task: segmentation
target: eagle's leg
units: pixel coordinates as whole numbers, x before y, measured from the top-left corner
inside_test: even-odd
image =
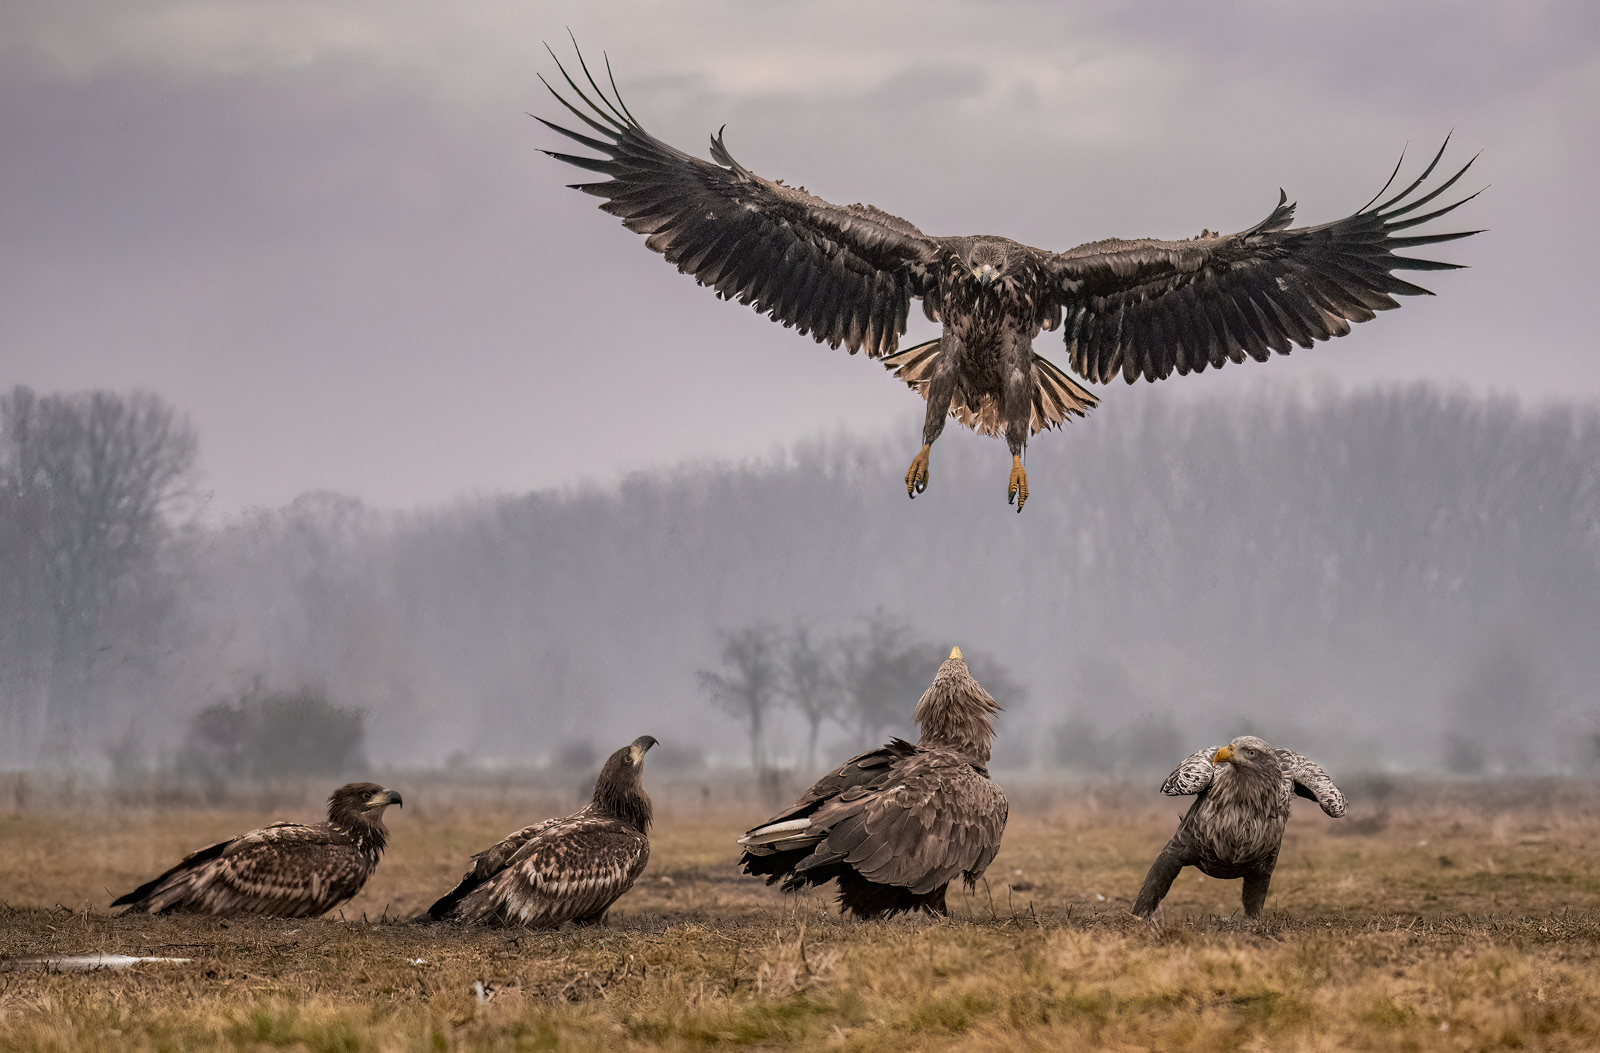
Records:
[[[1242,895],[1242,903],[1245,915],[1248,919],[1258,919],[1262,914],[1277,856],[1275,851],[1272,856],[1265,860],[1254,869],[1244,875]]]
[[[1184,846],[1175,837],[1163,850],[1148,872],[1132,910],[1137,917],[1148,918],[1155,911],[1170,889],[1172,884],[1184,866],[1190,862]]]
[[[938,366],[927,391],[927,404],[923,436],[924,444],[912,462],[905,479],[909,495],[912,499],[926,490],[929,476],[929,461],[931,446],[941,434],[948,416],[956,385],[955,354],[941,354]]]
[[[1002,409],[1006,437],[1013,456],[1013,464],[1008,482],[1008,503],[1015,503],[1019,514],[1028,498],[1027,478],[1023,460],[1032,414],[1032,380],[1029,373],[1014,366],[1005,379]],[[1023,350],[1031,356],[1031,348],[1024,345]]]

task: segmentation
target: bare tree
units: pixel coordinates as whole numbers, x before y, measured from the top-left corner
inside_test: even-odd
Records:
[[[861,743],[876,741],[882,730],[894,726],[908,727],[914,707],[936,671],[943,657],[936,646],[917,640],[904,622],[880,608],[866,618],[862,633],[846,639],[842,645],[844,657],[842,679],[845,704]]]
[[[797,623],[783,648],[784,694],[808,723],[807,751],[805,760],[807,772],[815,770],[818,739],[821,726],[827,719],[837,719],[842,696],[840,679],[827,650],[814,644],[810,637],[810,627]]]
[[[187,493],[198,446],[194,430],[172,408],[154,395],[101,392],[42,397],[20,386],[0,397],[0,579],[6,580],[7,627],[16,629],[25,654],[4,656],[21,672],[21,683],[8,684],[5,720],[17,744],[29,750],[45,735],[70,737],[97,717],[96,679],[101,667],[129,659],[106,642],[118,611],[138,604],[141,584],[156,571],[160,549],[169,532],[169,513]]]
[[[736,632],[720,632],[721,656],[725,673],[703,670],[697,671],[697,679],[716,705],[745,724],[749,735],[752,767],[759,775],[769,766],[765,748],[766,722],[779,701],[780,679],[779,652],[774,631],[769,625],[759,624]]]

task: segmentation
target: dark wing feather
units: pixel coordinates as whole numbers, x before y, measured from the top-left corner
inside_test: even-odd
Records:
[[[548,819],[516,831],[498,843],[472,857],[473,864],[456,887],[429,907],[427,915],[435,920],[445,918],[466,895],[505,869],[514,855],[531,839],[549,827],[565,820],[559,819]]]
[[[503,869],[463,898],[454,915],[464,921],[551,928],[569,920],[587,920],[598,916],[630,889],[649,859],[649,838],[632,827],[610,819],[575,817],[550,824],[523,844]]]
[[[1213,758],[1221,747],[1209,747],[1192,753],[1169,775],[1162,785],[1161,792],[1169,796],[1186,796],[1199,794],[1209,785],[1215,773],[1216,768]]]
[[[998,786],[969,763],[942,750],[924,750],[895,766],[893,776],[878,788],[857,787],[817,810],[816,823],[831,829],[827,838],[796,872],[844,860],[868,881],[907,888],[914,894],[927,894],[963,874],[970,883],[981,875],[998,850],[1008,814],[1007,801]]]
[[[140,904],[158,888],[180,876],[198,871],[202,865],[220,856],[235,839],[228,839],[196,851],[184,857],[179,863],[155,878],[113,901],[111,906],[131,906],[132,912],[143,912],[147,909]]]
[[[1073,370],[1093,382],[1108,382],[1120,373],[1130,384],[1140,376],[1152,381],[1254,357],[1258,360],[1349,332],[1350,325],[1399,306],[1395,295],[1431,295],[1429,291],[1395,276],[1393,271],[1455,269],[1458,265],[1397,255],[1395,251],[1464,238],[1479,230],[1403,237],[1397,233],[1448,213],[1476,194],[1422,215],[1412,214],[1455,184],[1472,164],[1471,160],[1443,184],[1418,197],[1410,198],[1432,172],[1445,151],[1443,146],[1422,175],[1402,193],[1334,223],[1288,230],[1294,208],[1280,191],[1280,203],[1264,221],[1236,235],[1200,237],[1186,241],[1110,240],[1087,244],[1056,256],[1048,264],[1057,281],[1064,313],[1063,330]]]
[[[245,913],[285,917],[308,917],[320,915],[355,896],[375,868],[376,856],[361,851],[347,832],[326,823],[306,825],[283,823],[252,832],[226,843],[222,851],[196,864],[174,868],[131,909],[155,913],[190,911],[212,914]]]
[[[680,151],[646,133],[617,97],[611,98],[588,76],[592,97],[562,68],[563,77],[580,102],[574,103],[551,88],[558,100],[599,138],[538,118],[545,125],[603,156],[589,157],[546,151],[562,161],[609,176],[610,180],[573,187],[606,200],[600,208],[619,217],[629,229],[647,236],[646,245],[725,298],[734,299],[833,347],[844,344],[851,354],[864,347],[872,358],[892,353],[905,329],[910,300],[932,287],[926,265],[936,258],[937,245],[908,222],[868,205],[836,206],[798,189],[765,179],[739,165],[726,150],[720,131],[712,140],[713,164]]]
[[[1292,783],[1292,793],[1317,802],[1325,813],[1332,817],[1342,817],[1347,809],[1344,796],[1324,769],[1308,758],[1294,751],[1279,747],[1276,751],[1285,779]]]

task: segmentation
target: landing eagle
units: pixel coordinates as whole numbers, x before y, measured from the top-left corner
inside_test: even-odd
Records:
[[[602,156],[545,153],[610,179],[572,187],[605,200],[601,206],[696,281],[820,342],[878,359],[927,400],[923,442],[904,479],[913,498],[929,484],[929,452],[949,416],[985,435],[1004,436],[1014,457],[1006,494],[1020,512],[1029,494],[1022,454],[1030,436],[1087,414],[1098,398],[1031,346],[1040,331],[1062,330],[1072,371],[1091,382],[1154,380],[1269,356],[1348,333],[1351,325],[1398,306],[1395,295],[1432,295],[1393,271],[1455,269],[1458,265],[1397,255],[1396,251],[1463,238],[1479,231],[1399,235],[1453,210],[1471,197],[1419,214],[1466,173],[1471,160],[1442,184],[1413,198],[1443,156],[1444,146],[1412,185],[1379,203],[1400,169],[1371,202],[1343,220],[1291,229],[1295,206],[1284,195],[1264,220],[1234,235],[1203,233],[1184,241],[1106,239],[1057,253],[994,236],[936,237],[869,204],[837,206],[800,189],[761,177],[732,159],[720,132],[711,138],[711,163],[684,153],[649,134],[625,107],[612,77],[608,96],[579,56],[588,92],[556,61],[578,103],[545,86],[594,136],[539,118],[548,127]],[[943,331],[939,339],[899,350],[913,298]]]
[[[1149,870],[1132,912],[1145,918],[1154,912],[1183,866],[1194,866],[1208,876],[1225,879],[1243,878],[1242,905],[1247,918],[1261,915],[1295,795],[1316,801],[1326,814],[1337,819],[1345,814],[1346,799],[1323,768],[1292,749],[1274,748],[1256,736],[1239,736],[1226,746],[1203,749],[1187,757],[1163,783],[1162,792],[1169,796],[1198,795],[1175,834]]]
[[[916,911],[945,916],[947,886],[959,876],[970,889],[997,854],[1008,815],[1008,800],[986,771],[993,732],[991,718],[1000,708],[970,674],[960,652],[955,647],[913,713],[922,733],[916,745],[897,738],[878,750],[855,757],[818,782],[789,809],[746,833],[741,863],[746,873],[766,876],[769,885],[782,879],[785,892],[837,879],[840,907],[863,919]]]
[[[494,925],[554,928],[569,920],[579,924],[603,922],[611,905],[630,889],[648,862],[652,804],[642,785],[643,758],[658,741],[646,734],[610,756],[599,775],[591,802],[574,814],[538,823],[515,832],[472,858],[474,863],[456,887],[429,907],[428,917]]]
[[[310,824],[279,822],[198,850],[161,875],[113,901],[112,906],[126,907],[126,913],[188,912],[210,914],[245,913],[291,918],[316,917],[355,897],[374,872],[389,836],[382,817],[387,806],[402,804],[401,794],[374,783],[365,782],[343,785],[328,798],[328,821]]]

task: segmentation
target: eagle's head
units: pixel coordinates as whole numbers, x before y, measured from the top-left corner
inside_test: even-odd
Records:
[[[400,793],[371,782],[349,783],[335,790],[328,800],[328,814],[330,822],[347,827],[354,825],[381,826],[383,813],[389,805],[403,805]]]
[[[593,803],[598,810],[632,823],[642,830],[648,830],[652,816],[651,802],[642,785],[642,771],[645,754],[658,742],[653,736],[644,735],[609,756],[596,782]]]
[[[1252,785],[1276,789],[1280,782],[1282,771],[1279,757],[1270,745],[1258,737],[1246,735],[1237,737],[1229,744],[1216,751],[1212,758],[1215,765],[1227,765],[1233,775]],[[1224,771],[1218,771],[1218,777],[1222,776]]]
[[[971,242],[961,261],[966,270],[979,285],[987,288],[1007,278],[1015,269],[1011,242],[1004,239],[978,238]]]
[[[972,757],[976,763],[987,764],[993,733],[992,717],[1001,708],[970,674],[959,647],[955,647],[938,671],[933,682],[921,698],[913,716],[921,730],[920,745],[952,748]]]

